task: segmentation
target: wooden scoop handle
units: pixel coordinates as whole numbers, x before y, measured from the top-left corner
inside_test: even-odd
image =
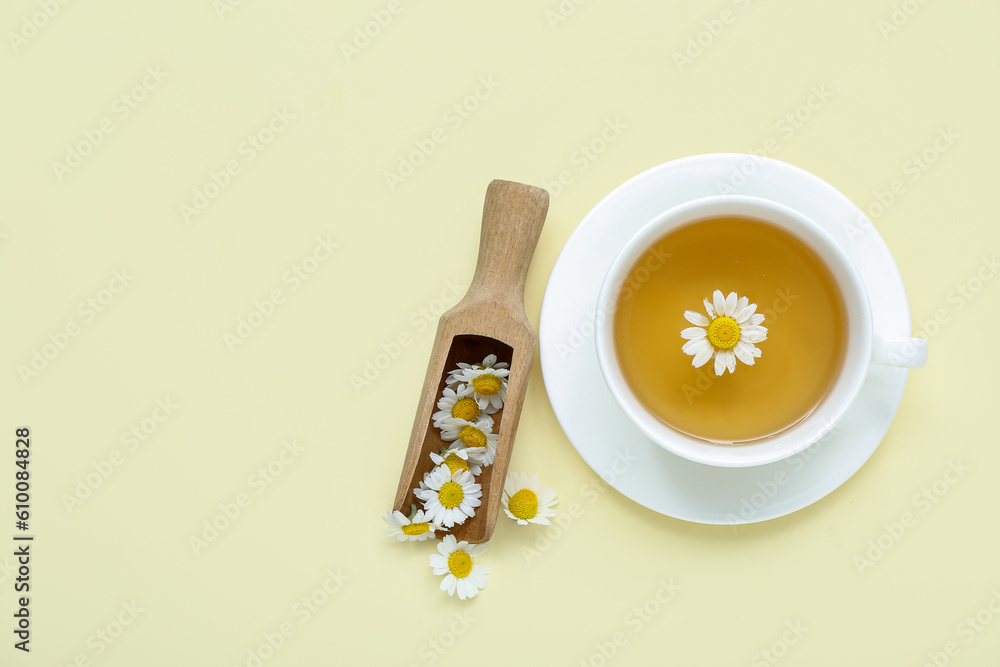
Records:
[[[493,180],[488,187],[485,199],[477,266],[467,297],[471,300],[492,299],[523,308],[523,294],[527,271],[545,220],[549,203],[549,193],[541,188],[503,180]]]

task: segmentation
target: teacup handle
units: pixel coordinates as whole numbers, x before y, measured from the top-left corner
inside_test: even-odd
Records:
[[[921,338],[903,337],[882,337],[876,336],[873,342],[873,363],[880,365],[907,368],[921,368],[926,364],[928,351],[927,341]]]

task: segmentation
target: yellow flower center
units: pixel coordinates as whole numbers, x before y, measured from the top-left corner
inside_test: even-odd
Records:
[[[428,523],[413,523],[401,526],[402,533],[405,535],[411,536],[423,534],[429,532],[429,527]]]
[[[475,427],[466,425],[462,428],[459,435],[459,439],[468,447],[472,448],[479,447],[485,447],[487,442],[487,437],[482,431]]]
[[[740,327],[732,317],[722,316],[714,319],[710,324],[707,331],[707,337],[710,343],[717,349],[728,350],[734,347],[740,339]]]
[[[448,482],[441,486],[439,493],[439,500],[442,506],[449,509],[459,506],[464,498],[464,493],[461,485],[455,482]]]
[[[472,567],[472,560],[469,554],[464,551],[456,551],[448,556],[448,566],[450,573],[459,578],[464,578],[470,574]]]
[[[470,470],[468,462],[457,455],[452,453],[445,458],[444,462],[448,467],[451,474],[453,474],[458,470]]]
[[[479,417],[480,411],[478,403],[472,398],[466,397],[457,401],[454,405],[451,411],[452,417],[469,421],[473,421]]]
[[[497,394],[500,390],[502,385],[502,379],[495,375],[491,374],[484,374],[476,377],[472,382],[475,392],[481,395],[490,396]]]
[[[511,496],[508,503],[508,508],[513,515],[519,519],[528,520],[535,517],[538,507],[538,498],[534,491],[527,489],[521,489]]]

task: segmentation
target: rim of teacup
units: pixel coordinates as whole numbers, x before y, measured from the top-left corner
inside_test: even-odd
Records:
[[[598,361],[607,386],[621,409],[651,440],[665,449],[692,461],[720,467],[749,467],[776,462],[799,453],[817,443],[831,431],[856,398],[871,363],[873,340],[871,308],[864,283],[844,249],[821,227],[803,214],[788,206],[762,198],[743,195],[716,195],[688,201],[661,213],[650,220],[628,241],[611,263],[599,292],[595,333]],[[676,228],[702,220],[721,216],[741,217],[771,223],[789,232],[818,254],[834,276],[845,306],[848,331],[843,363],[831,389],[816,407],[794,424],[774,435],[737,443],[700,439],[675,429],[649,411],[633,393],[618,365],[614,339],[614,312],[624,280],[640,257],[652,244]]]

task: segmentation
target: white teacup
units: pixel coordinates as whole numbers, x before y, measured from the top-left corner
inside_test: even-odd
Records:
[[[845,251],[824,229],[802,214],[784,205],[757,197],[724,195],[701,198],[675,207],[654,218],[634,235],[613,261],[607,273],[598,298],[596,337],[597,354],[603,375],[614,398],[625,413],[650,439],[675,454],[703,464],[726,467],[746,467],[771,463],[803,451],[832,430],[856,398],[871,364],[916,368],[926,364],[927,341],[917,338],[891,338],[878,335],[874,330],[869,297],[864,283]],[[822,401],[812,413],[794,425],[772,436],[735,445],[715,443],[688,435],[672,428],[644,407],[627,384],[618,363],[614,340],[614,312],[622,286],[631,269],[648,248],[674,228],[696,221],[721,216],[752,218],[773,224],[792,234],[817,253],[831,271],[842,293],[846,307],[847,333],[845,357],[838,376]]]

